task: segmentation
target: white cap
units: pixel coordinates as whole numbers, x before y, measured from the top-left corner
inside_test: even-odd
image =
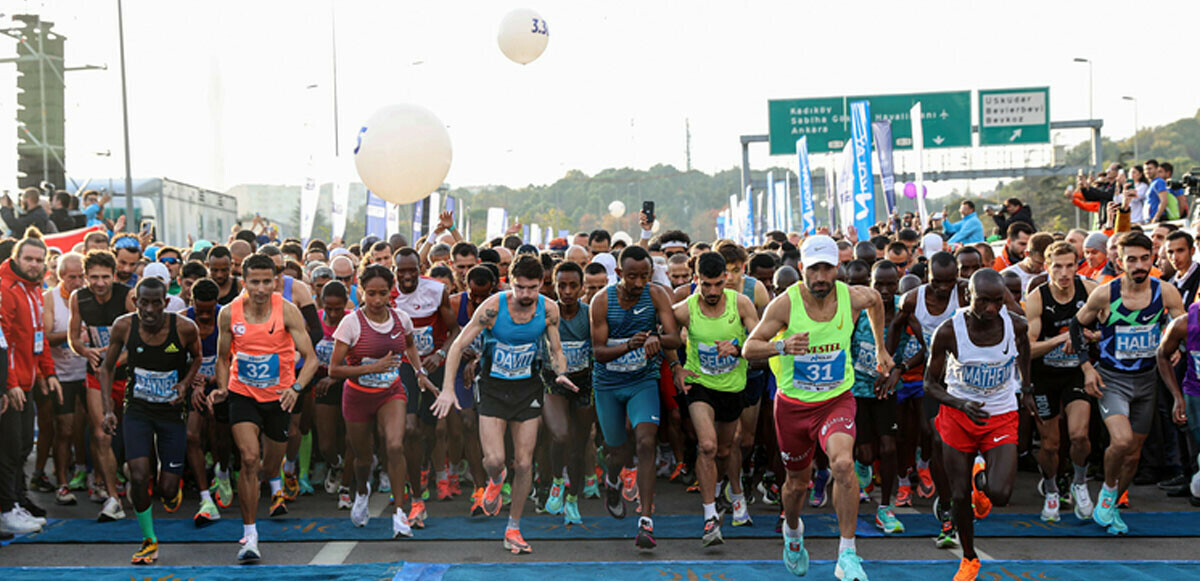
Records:
[[[922,239],[921,245],[925,256],[930,256],[944,249],[944,241],[940,235],[933,233],[927,233]]]
[[[148,264],[144,267],[142,276],[143,278],[150,277],[158,278],[165,284],[170,285],[170,275],[166,266],[161,263],[156,262]]]
[[[824,235],[817,235],[806,238],[801,247],[802,267],[808,268],[818,264],[828,264],[835,267],[839,265],[839,250],[837,244],[831,237]]]
[[[608,253],[603,252],[596,255],[591,261],[592,262],[602,264],[605,268],[609,284],[613,284],[617,282],[618,278],[616,271],[616,260],[611,253]]]

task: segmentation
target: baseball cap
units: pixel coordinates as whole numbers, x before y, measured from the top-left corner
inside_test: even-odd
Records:
[[[817,235],[806,238],[801,247],[802,267],[808,268],[818,264],[827,264],[835,267],[839,265],[839,251],[836,243],[831,237],[824,235]]]
[[[170,277],[169,272],[166,266],[156,262],[148,264],[145,266],[142,274],[143,278],[149,278],[151,277],[160,279],[165,284],[170,284]]]
[[[206,249],[214,246],[212,242],[207,240],[198,240],[193,244],[192,251],[195,252],[200,252]]]
[[[944,241],[941,236],[935,233],[927,233],[922,239],[922,248],[925,256],[930,256],[944,249]]]

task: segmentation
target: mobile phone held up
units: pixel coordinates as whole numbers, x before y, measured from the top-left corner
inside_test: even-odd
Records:
[[[655,201],[644,201],[642,207],[642,213],[646,218],[647,222],[651,224],[655,221]]]

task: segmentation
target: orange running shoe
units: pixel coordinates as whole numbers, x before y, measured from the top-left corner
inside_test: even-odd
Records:
[[[936,492],[936,487],[929,467],[916,469],[919,480],[918,495],[923,498],[932,498]]]
[[[415,529],[421,529],[425,528],[425,519],[428,517],[424,501],[419,500],[413,500],[408,517],[410,526]]]
[[[980,461],[975,463],[972,470],[972,499],[975,517],[979,520],[987,517],[993,505],[985,493],[979,488],[986,485],[985,462]]]
[[[448,479],[443,480],[438,480],[436,484],[436,490],[437,500],[441,501],[450,500],[453,496],[450,489],[450,483]]]
[[[450,494],[453,496],[457,496],[462,494],[462,491],[458,475],[456,474],[448,474],[448,482]]]
[[[895,506],[906,507],[912,507],[912,487],[908,485],[903,485],[898,487],[896,497],[896,502]]]
[[[1125,509],[1129,508],[1130,504],[1128,494],[1128,490],[1125,490],[1120,497],[1117,504],[1118,508]]]
[[[486,514],[483,508],[483,501],[485,490],[483,487],[477,487],[471,495],[472,504],[469,511],[470,516],[474,517]]]
[[[623,468],[620,473],[620,479],[622,483],[622,495],[625,501],[630,502],[634,502],[638,497],[637,468],[633,469]]]
[[[506,470],[502,472],[501,478],[499,483],[494,483],[489,480],[486,486],[484,493],[482,507],[485,514],[492,516],[498,515],[502,506],[501,493],[506,474]]]
[[[976,581],[981,565],[979,558],[973,559],[969,559],[963,558],[960,563],[960,567],[953,578],[953,581]]]
[[[519,529],[507,529],[505,533],[503,544],[505,549],[510,551],[514,554],[532,553],[531,547],[523,538]]]

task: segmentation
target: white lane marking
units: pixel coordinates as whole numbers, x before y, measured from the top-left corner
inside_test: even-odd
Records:
[[[334,541],[325,544],[312,559],[309,563],[311,565],[331,565],[342,564],[358,543],[357,541]]]

